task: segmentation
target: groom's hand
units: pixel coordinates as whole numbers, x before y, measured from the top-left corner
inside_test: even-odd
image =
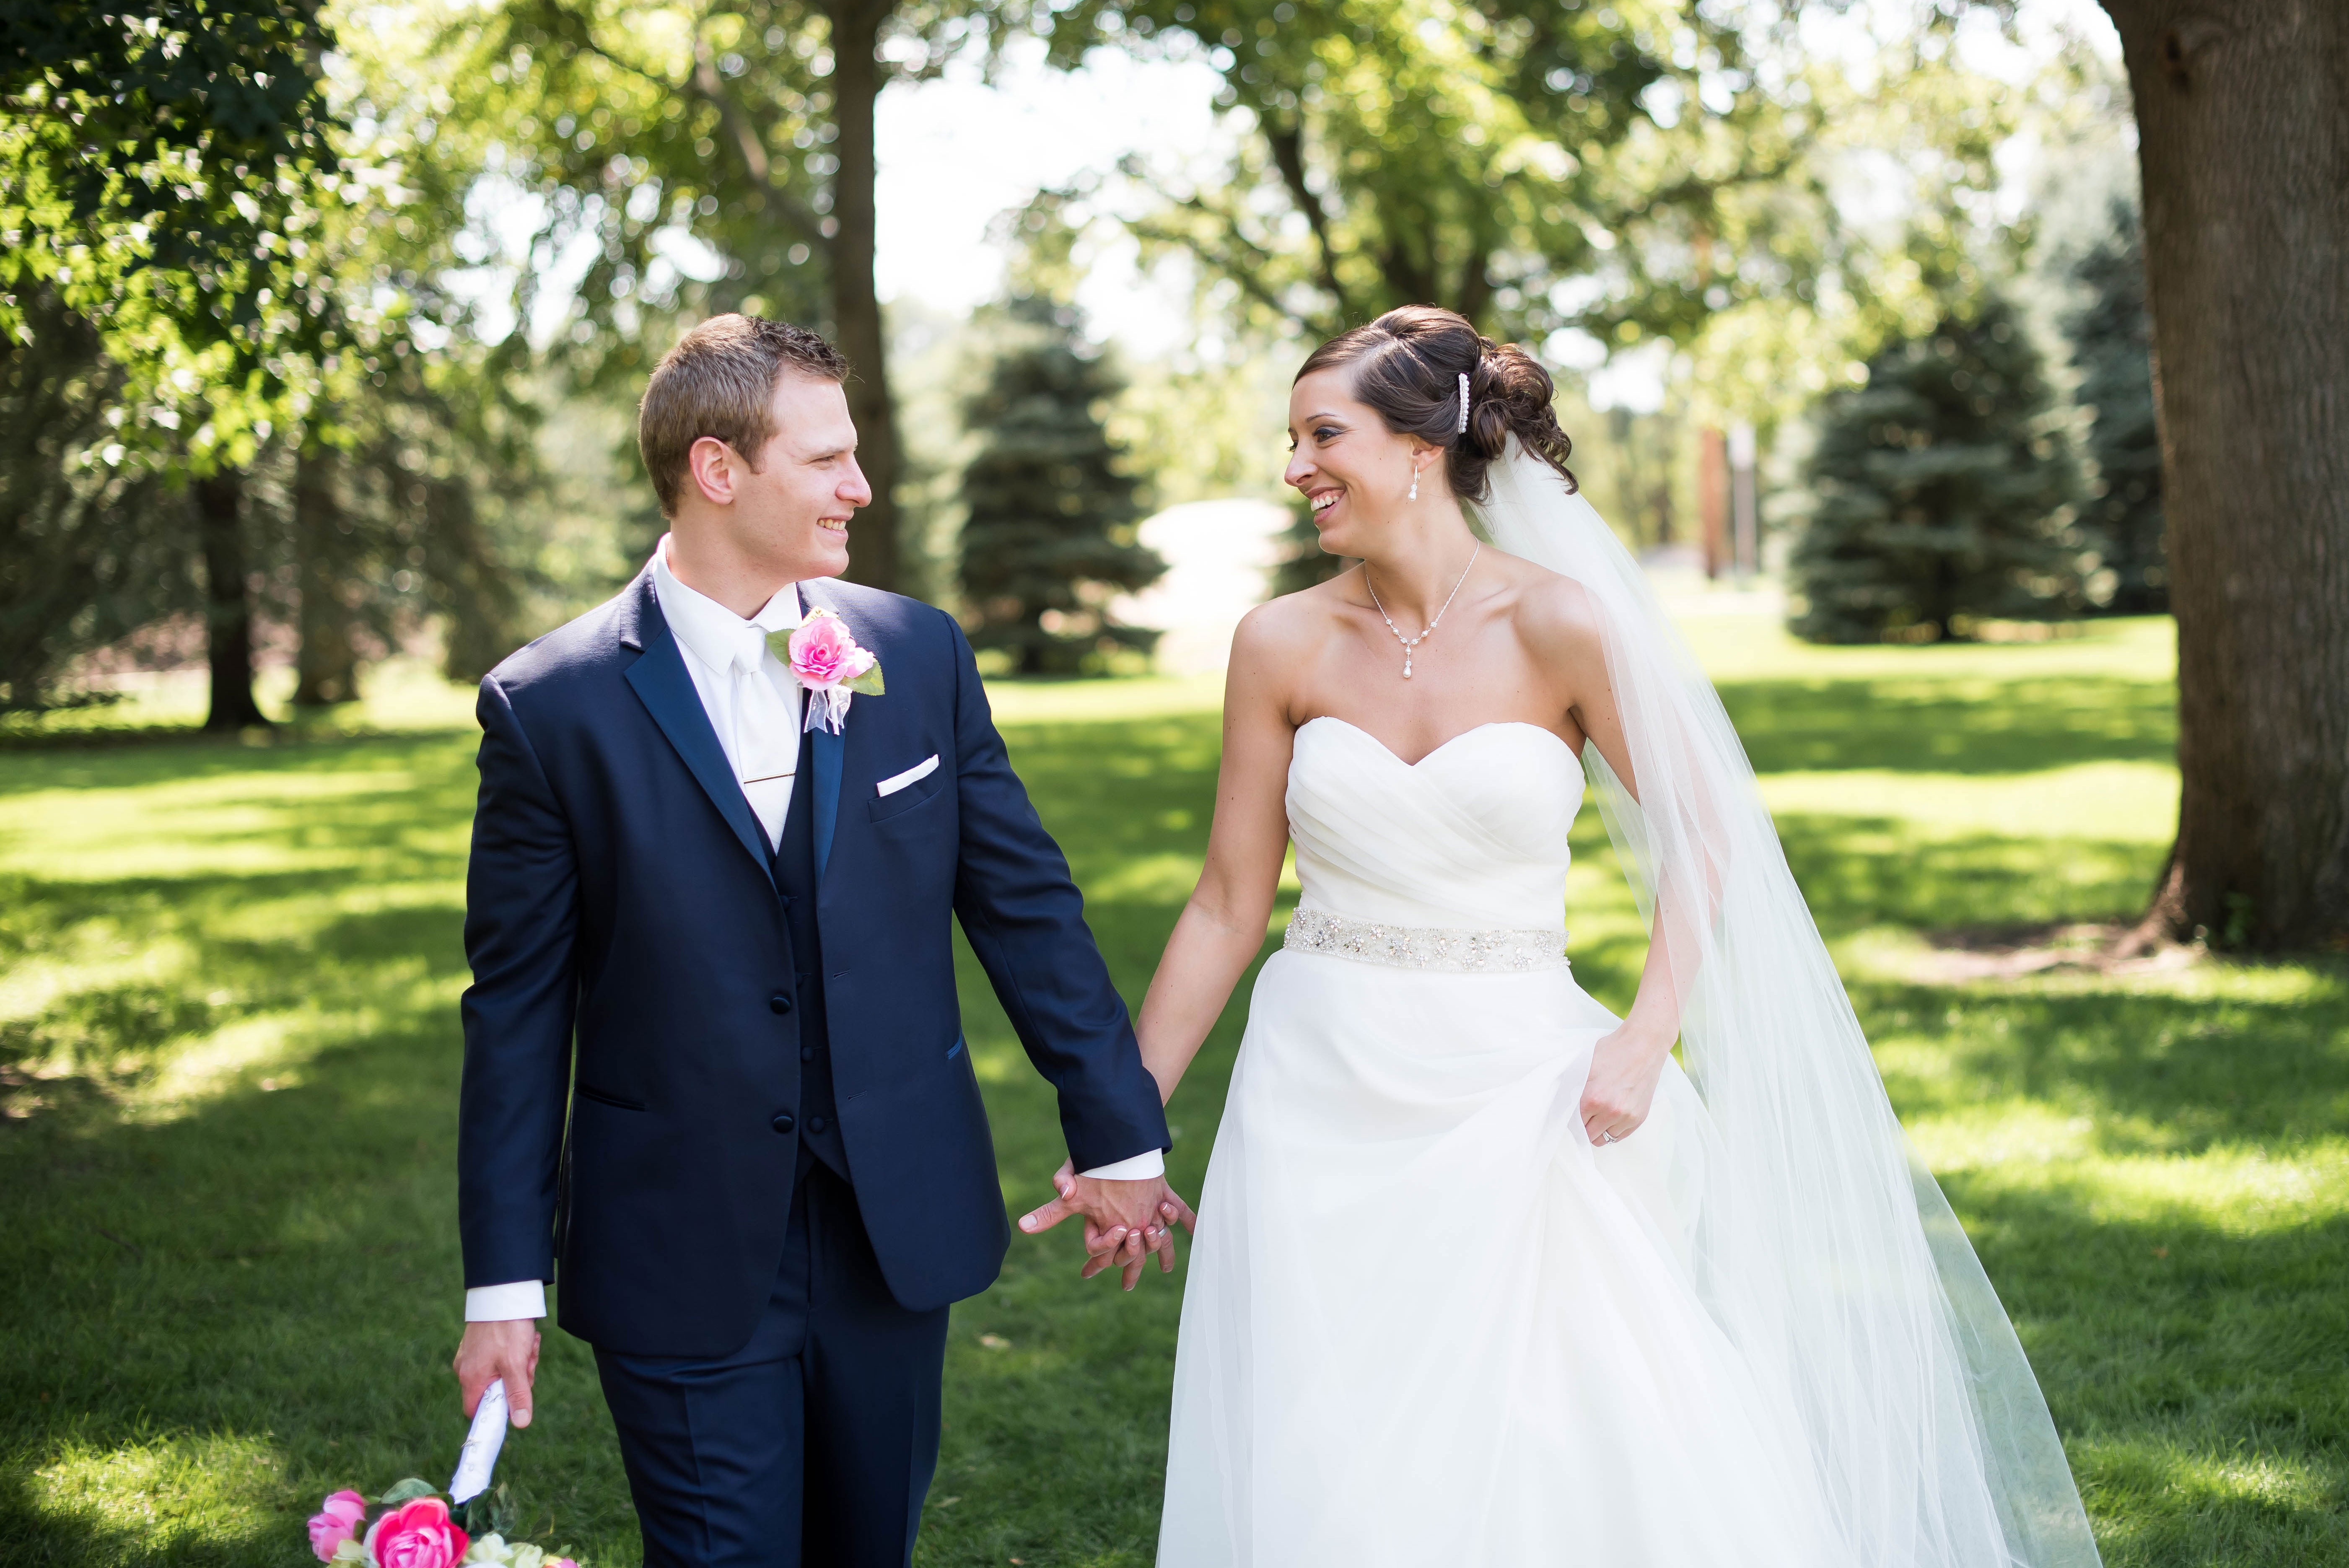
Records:
[[[471,1418],[489,1383],[502,1377],[509,1404],[511,1424],[516,1428],[527,1427],[531,1422],[533,1385],[540,1350],[540,1336],[533,1318],[467,1323],[452,1367],[460,1381],[463,1412]]]
[[[1105,1181],[1076,1175],[1066,1161],[1052,1178],[1059,1198],[1021,1218],[1022,1232],[1039,1234],[1074,1214],[1084,1217],[1087,1260],[1080,1277],[1089,1278],[1113,1266],[1122,1268],[1123,1289],[1134,1289],[1147,1257],[1157,1253],[1162,1274],[1174,1269],[1173,1225],[1179,1222],[1188,1229],[1195,1227],[1195,1214],[1160,1177],[1139,1181]]]

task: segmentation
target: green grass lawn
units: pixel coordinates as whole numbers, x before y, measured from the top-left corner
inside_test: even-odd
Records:
[[[0,1561],[9,1564],[295,1564],[308,1560],[300,1522],[330,1488],[447,1477],[462,1429],[447,1369],[460,1300],[453,1173],[461,882],[473,780],[469,696],[408,673],[338,723],[261,746],[156,736],[191,700],[166,682],[129,707],[0,729]],[[2127,916],[2143,900],[2176,810],[2168,627],[2140,621],[2039,646],[1806,650],[1757,617],[1694,622],[1904,1116],[1965,1220],[2039,1369],[2113,1564],[2321,1564],[2349,1561],[2349,978],[2339,960],[1963,980],[1936,939]],[[1133,1296],[1074,1279],[1074,1236],[1017,1239],[1002,1282],[955,1312],[944,1454],[918,1559],[925,1565],[1148,1563],[1154,1531],[1179,1284],[1150,1277]],[[1203,851],[1216,750],[1214,683],[1156,680],[998,688],[1014,757],[1073,862],[1113,973],[1136,1002]],[[633,1522],[587,1353],[550,1330],[536,1424],[508,1444],[502,1474],[595,1567],[636,1563]],[[968,1031],[996,1121],[1008,1204],[1032,1205],[1061,1155],[1051,1109],[973,965],[965,966]],[[1593,812],[1584,815],[1569,911],[1578,975],[1619,1006],[1635,978],[1641,935]],[[1235,1007],[1173,1107],[1177,1183],[1197,1191],[1243,1021]]]

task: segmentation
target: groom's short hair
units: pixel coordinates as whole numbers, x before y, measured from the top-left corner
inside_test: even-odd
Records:
[[[729,313],[700,323],[682,336],[656,366],[639,407],[639,452],[654,484],[664,515],[672,515],[688,477],[688,454],[695,441],[707,436],[728,444],[757,469],[761,451],[774,434],[771,409],[777,380],[786,370],[835,383],[845,380],[851,369],[845,357],[822,335],[794,325]]]

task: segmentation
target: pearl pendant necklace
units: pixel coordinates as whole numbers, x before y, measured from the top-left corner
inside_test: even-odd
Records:
[[[1405,637],[1387,614],[1371,582],[1367,562],[1364,567],[1365,586],[1387,627],[1402,645],[1405,655],[1402,679],[1413,678],[1413,655],[1418,645],[1433,634],[1444,615],[1459,592],[1481,551],[1481,542],[1478,542],[1454,588],[1433,617],[1419,635]]]

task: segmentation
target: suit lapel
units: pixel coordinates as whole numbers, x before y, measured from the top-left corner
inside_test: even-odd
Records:
[[[627,666],[626,677],[659,727],[764,874],[772,875],[765,839],[710,724],[674,634],[660,614],[648,570],[631,589],[636,602],[633,626],[623,627],[622,642],[641,650],[641,655]]]
[[[821,887],[836,824],[844,759],[845,723],[853,721],[857,700],[853,698],[842,734],[834,734],[820,725],[812,732],[813,858],[817,884]],[[833,600],[823,581],[808,581],[799,584],[803,609],[823,608],[841,617],[854,635],[859,630]]]

